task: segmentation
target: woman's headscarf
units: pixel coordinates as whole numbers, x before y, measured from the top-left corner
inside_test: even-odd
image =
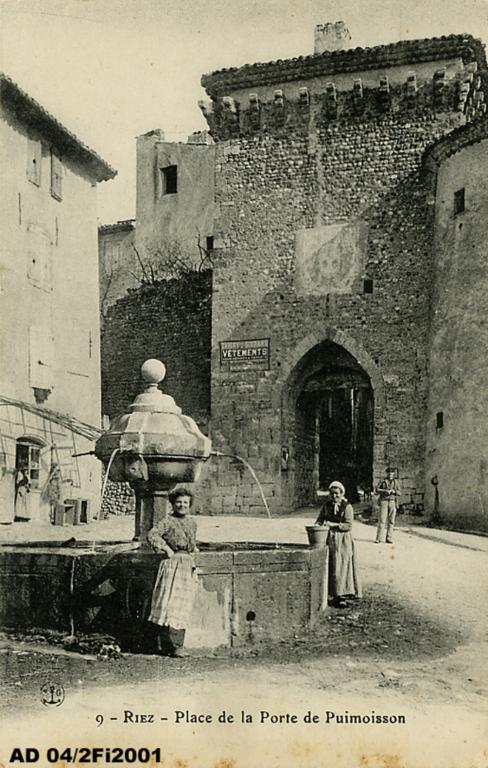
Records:
[[[342,495],[345,495],[345,488],[343,484],[341,482],[337,481],[332,481],[334,482],[331,482],[328,488],[330,490],[333,488],[337,488],[341,491]]]

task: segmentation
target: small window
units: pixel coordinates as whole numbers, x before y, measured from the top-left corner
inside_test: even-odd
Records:
[[[41,185],[42,150],[42,146],[40,141],[29,139],[28,144],[27,171],[27,177],[29,181],[37,186]]]
[[[23,438],[17,440],[16,447],[16,490],[23,486],[34,489],[39,488],[40,482],[40,465],[41,445],[36,442]]]
[[[209,251],[213,251],[214,247],[214,237],[212,236],[207,236],[206,239],[206,250]]]
[[[465,210],[465,188],[461,188],[454,193],[454,214],[457,215]]]
[[[60,159],[53,153],[51,153],[51,196],[60,201],[62,200],[62,178],[63,168]]]
[[[372,294],[373,292],[373,280],[371,279],[365,279],[363,282],[363,292],[366,294]]]
[[[171,165],[161,169],[163,185],[163,194],[177,194],[177,165]]]
[[[436,428],[439,429],[443,428],[444,424],[444,416],[443,412],[437,412],[436,417]]]

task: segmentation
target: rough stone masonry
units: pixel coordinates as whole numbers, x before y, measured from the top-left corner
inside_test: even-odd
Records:
[[[456,128],[484,113],[482,78],[474,75],[487,72],[483,46],[469,35],[407,41],[369,49],[338,50],[282,61],[224,70],[202,77],[210,102],[201,104],[215,144],[197,147],[214,158],[213,280],[207,284],[212,320],[200,328],[190,312],[187,324],[182,320],[180,345],[198,337],[211,365],[194,375],[195,362],[164,342],[172,325],[171,312],[146,317],[152,340],[160,340],[160,354],[168,366],[168,390],[185,410],[205,422],[205,411],[187,393],[203,389],[209,393],[208,425],[215,449],[248,458],[262,482],[273,512],[281,512],[315,501],[316,489],[334,472],[348,474],[366,490],[374,486],[389,462],[398,468],[404,492],[402,502],[411,510],[424,509],[426,412],[429,387],[430,321],[434,258],[433,189],[421,166],[424,150]],[[145,333],[133,312],[141,300],[136,291],[113,308],[107,320],[103,347],[105,400],[112,413],[124,406],[115,387],[123,357]],[[205,484],[205,506],[215,512],[261,513],[259,493],[247,472],[228,459],[209,465]],[[240,342],[247,349],[265,342],[269,353],[264,365],[261,354],[247,353],[248,365],[232,365],[221,355],[230,343]],[[153,154],[145,141],[145,162],[154,164],[159,149],[155,140]],[[170,388],[169,375],[178,367],[178,381]],[[159,356],[158,342],[143,353]],[[148,187],[139,192],[153,199],[156,192]],[[159,288],[162,295],[174,290],[170,285]],[[198,195],[198,177],[191,180]]]

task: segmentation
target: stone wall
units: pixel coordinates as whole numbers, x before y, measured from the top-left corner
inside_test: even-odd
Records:
[[[398,466],[404,489],[403,503],[421,508],[424,488],[423,470],[429,328],[429,298],[432,281],[432,213],[419,169],[421,156],[427,145],[456,125],[460,118],[450,112],[399,113],[330,121],[320,104],[312,117],[269,135],[262,131],[217,145],[216,187],[219,210],[215,232],[224,245],[214,260],[214,300],[212,334],[212,436],[215,448],[248,457],[257,472],[274,511],[313,501],[311,494],[299,496],[291,479],[295,464],[293,449],[295,425],[288,390],[295,367],[306,353],[327,338],[339,343],[355,356],[372,381],[375,396],[374,479],[379,479],[387,462]],[[250,478],[223,460],[214,468],[212,504],[215,511],[262,513],[260,498]],[[264,338],[271,339],[270,371],[228,372],[220,368],[218,350],[222,340]],[[283,448],[290,452],[289,467],[282,470],[281,459]],[[314,235],[300,251],[298,241],[304,232]],[[373,280],[373,293],[364,293],[364,279]],[[300,279],[304,269],[309,279]]]
[[[488,362],[486,356],[488,345],[488,278],[486,269],[488,233],[488,192],[486,183],[488,164],[488,138],[464,147],[450,157],[443,158],[438,171],[436,191],[436,278],[433,299],[433,315],[430,366],[430,392],[427,428],[426,479],[428,509],[434,511],[435,489],[431,479],[438,478],[439,512],[442,518],[458,527],[475,530],[488,528],[488,443],[486,435],[486,413],[488,405]],[[455,208],[455,194],[464,188],[464,211]],[[486,137],[488,133],[486,122],[480,127]]]
[[[111,515],[124,515],[135,514],[135,496],[129,484],[116,482],[107,480],[100,510],[100,518],[104,519]]]
[[[483,47],[470,36],[455,35],[445,38],[401,42],[366,50],[357,49],[223,70],[201,78],[211,102],[200,103],[216,143],[216,203],[215,236],[219,246],[214,258],[214,290],[212,336],[212,437],[215,449],[248,458],[259,476],[275,513],[315,501],[318,423],[302,394],[320,367],[320,355],[326,341],[344,348],[357,362],[375,411],[371,485],[381,477],[387,463],[397,466],[404,490],[402,503],[411,510],[423,510],[424,487],[425,420],[427,406],[430,299],[433,277],[433,216],[430,185],[421,172],[421,158],[427,146],[484,111],[483,81],[477,70],[486,70]],[[215,511],[263,512],[259,495],[247,472],[223,460],[212,468],[212,504]],[[219,349],[221,342],[268,338],[271,346],[269,370],[250,364],[245,371],[221,363]]]
[[[434,217],[431,179],[422,173],[421,159],[427,147],[484,111],[484,82],[477,70],[487,70],[482,45],[469,36],[460,35],[429,41],[414,41],[223,70],[201,79],[212,102],[201,104],[216,146],[188,147],[167,144],[158,130],[138,139],[138,242],[149,251],[172,237],[183,244],[189,233],[188,222],[213,237],[211,298],[207,295],[202,327],[173,282],[166,283],[164,309],[173,319],[156,325],[162,293],[151,289],[117,305],[103,349],[112,361],[104,370],[105,410],[111,414],[136,394],[137,367],[147,356],[161,357],[170,367],[166,389],[205,429],[210,417],[213,448],[228,455],[210,462],[199,491],[207,512],[264,514],[263,504],[251,473],[233,457],[242,455],[255,469],[274,514],[316,501],[318,423],[303,397],[312,375],[321,374],[321,350],[342,348],[356,366],[355,374],[364,386],[373,430],[371,485],[377,483],[388,463],[397,466],[404,491],[402,502],[409,510],[423,510],[425,482],[424,469],[431,319],[431,295],[434,277]],[[224,360],[222,342],[262,340],[269,340],[269,364],[232,365]],[[208,355],[205,375],[188,359],[186,344],[193,336]],[[176,166],[183,187],[166,195],[161,171]],[[134,361],[130,356],[144,338],[144,352]],[[108,384],[109,370],[121,379]],[[341,371],[331,370],[332,381]]]
[[[184,413],[192,416],[203,431],[207,430],[210,411],[210,360],[212,272],[192,272],[178,280],[164,281],[132,291],[109,308],[102,336],[102,412],[112,418],[126,409],[143,387],[140,377],[140,367],[147,358],[158,358],[167,364],[167,374],[161,388],[173,397]]]

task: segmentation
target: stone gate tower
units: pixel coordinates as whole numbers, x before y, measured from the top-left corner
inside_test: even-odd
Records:
[[[187,243],[198,229],[204,237],[209,271],[209,315],[197,332],[190,311],[191,333],[176,334],[171,312],[157,312],[160,346],[144,353],[164,357],[169,367],[180,371],[185,392],[170,390],[188,412],[196,410],[185,398],[186,389],[208,392],[208,400],[201,397],[215,449],[247,458],[256,469],[275,514],[313,502],[317,490],[336,478],[345,482],[350,497],[373,486],[388,462],[398,468],[407,507],[423,509],[434,265],[434,193],[421,165],[426,149],[455,129],[474,122],[485,111],[483,83],[487,66],[482,43],[469,35],[399,42],[368,49],[351,49],[344,24],[320,26],[313,55],[216,71],[201,78],[210,100],[200,103],[214,143],[166,144],[157,130],[141,138],[138,153],[138,206],[136,238],[141,248],[153,238],[176,237]],[[229,461],[220,461],[207,477],[212,511],[261,513],[261,501],[249,477]],[[114,312],[120,334],[134,332],[134,317],[155,316],[154,304],[136,313],[127,310],[129,300]],[[189,363],[182,351],[190,337],[208,352],[208,364],[185,376]],[[184,339],[170,356],[164,347],[171,338]],[[107,324],[106,349],[118,348]]]
[[[358,487],[370,488],[389,462],[399,469],[406,503],[422,508],[423,498],[433,236],[432,196],[421,173],[421,155],[432,142],[485,111],[480,73],[486,69],[482,44],[467,35],[401,42],[369,49],[325,50],[326,38],[334,34],[339,47],[344,43],[345,29],[324,25],[315,55],[215,72],[201,79],[211,101],[201,105],[215,141],[215,240],[219,247],[214,259],[212,326],[212,433],[223,447],[249,457],[266,484],[276,510],[295,507],[313,501],[316,489],[337,477],[345,482],[351,496]],[[236,471],[217,469],[217,495],[236,508],[251,509],[259,501]],[[266,347],[266,360],[241,356],[254,345]],[[240,358],[224,358],[231,341]]]

